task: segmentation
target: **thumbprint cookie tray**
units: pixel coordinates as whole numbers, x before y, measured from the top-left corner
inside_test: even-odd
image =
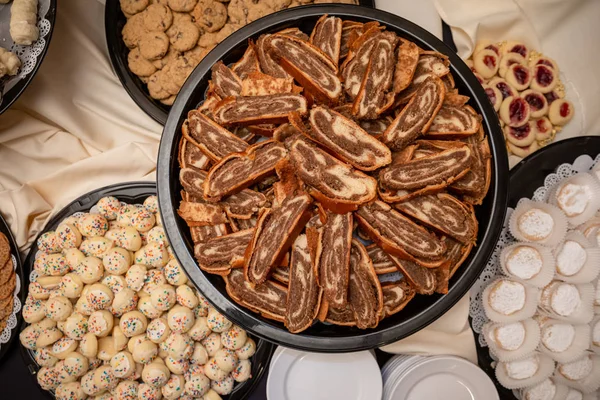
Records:
[[[178,214],[190,229],[197,265],[203,272],[222,276],[228,295],[242,307],[281,323],[292,333],[302,332],[318,322],[365,329],[376,328],[381,320],[401,311],[414,297],[448,293],[448,281],[476,244],[478,225],[474,209],[485,199],[491,179],[491,155],[481,116],[467,103],[470,99],[456,88],[447,55],[424,49],[377,22],[358,22],[324,14],[309,32],[293,26],[249,40],[242,56],[229,66],[220,61],[213,65],[205,101],[188,113],[182,127],[178,155],[181,190]],[[388,272],[402,272],[391,281]]]

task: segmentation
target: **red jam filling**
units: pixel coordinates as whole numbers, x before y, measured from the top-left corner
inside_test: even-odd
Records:
[[[531,93],[526,96],[525,95],[525,99],[530,106],[534,111],[537,111],[543,108],[544,104],[544,102],[541,97],[541,96]]]
[[[536,76],[536,80],[540,85],[545,87],[549,85],[553,82],[554,78],[552,70],[551,70],[546,66],[542,65],[538,65],[537,67]]]
[[[491,88],[486,88],[485,91],[491,103],[494,105],[496,102],[497,101],[495,93]]]
[[[545,120],[541,119],[536,122],[536,123],[538,131],[539,131],[542,133],[548,132],[547,131],[548,129],[546,125]]]
[[[511,127],[509,131],[512,136],[519,140],[526,139],[524,138],[528,137],[531,132],[531,129],[530,124],[526,124],[522,127],[516,128]]]
[[[517,53],[524,57],[526,57],[527,53],[527,50],[525,46],[521,45],[515,45],[511,50],[511,52]]]
[[[488,68],[493,69],[496,67],[496,57],[487,55],[489,56],[484,56],[483,62]]]
[[[500,53],[499,48],[495,45],[491,44],[492,45],[488,45],[485,49],[488,49],[494,51],[498,56]]]
[[[549,104],[550,104],[554,101],[560,98],[558,96],[554,91],[550,91],[552,92],[546,93],[544,94]]]
[[[513,68],[513,72],[516,79],[518,83],[522,85],[524,84],[528,81],[529,77],[529,71],[526,67],[519,65],[518,65]]]
[[[563,117],[564,118],[568,116],[570,112],[570,108],[568,102],[567,104],[566,102],[561,105],[559,110],[561,117]]]
[[[525,118],[526,112],[527,103],[522,99],[517,98],[510,103],[509,109],[509,113],[511,122],[516,123],[521,122]]]
[[[507,99],[505,98],[512,96],[513,94],[511,87],[506,83],[504,82],[498,82],[496,85],[497,89],[502,93],[503,99]]]

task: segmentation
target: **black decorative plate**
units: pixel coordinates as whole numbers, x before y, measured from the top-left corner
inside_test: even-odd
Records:
[[[508,207],[515,208],[521,198],[531,198],[536,190],[543,185],[546,176],[555,171],[562,163],[572,163],[578,156],[586,154],[594,158],[600,153],[600,136],[582,136],[556,142],[535,152],[518,163],[510,172]],[[475,341],[477,349],[479,366],[488,374],[495,384],[501,399],[506,400],[516,399],[511,391],[501,386],[497,381],[494,370],[491,366],[493,360],[489,354],[489,348],[480,346],[477,337]]]
[[[227,38],[208,54],[189,77],[173,106],[163,132],[158,159],[157,178],[159,189],[159,200],[165,230],[177,257],[193,281],[220,311],[237,324],[261,337],[284,346],[308,351],[329,352],[346,352],[375,348],[401,339],[423,328],[444,314],[464,295],[477,279],[492,253],[501,231],[505,213],[508,179],[508,165],[505,144],[497,116],[479,83],[464,62],[446,45],[432,34],[407,20],[383,11],[356,6],[333,4],[288,9],[265,17],[242,28]],[[240,306],[227,295],[222,277],[203,273],[198,267],[193,257],[193,245],[187,225],[176,213],[180,200],[179,167],[177,161],[178,143],[181,136],[181,126],[189,111],[203,101],[212,65],[220,59],[227,64],[237,61],[246,49],[248,39],[294,26],[308,33],[323,13],[362,22],[376,21],[425,49],[438,51],[448,56],[451,63],[451,70],[460,93],[470,96],[469,104],[483,116],[483,128],[488,135],[492,156],[492,174],[489,192],[482,205],[475,207],[479,228],[477,245],[451,280],[448,295],[416,296],[401,312],[383,320],[373,329],[361,330],[355,327],[345,327],[317,323],[302,333],[292,334],[281,323],[266,319]]]
[[[22,94],[33,79],[42,63],[50,44],[55,23],[57,6],[57,0],[48,0],[50,4],[47,12],[44,18],[48,21],[50,25],[48,34],[43,37],[45,43],[41,51],[37,56],[33,69],[2,95],[4,84],[8,78],[4,76],[0,88],[0,114],[7,110],[18,98]],[[2,14],[3,18],[0,22],[3,26],[7,27],[9,23],[9,20],[3,20],[11,14],[8,9],[12,6],[12,2],[7,4],[1,4],[0,7],[7,9]],[[40,0],[40,6],[43,4]]]
[[[137,105],[147,114],[156,121],[162,125],[166,123],[167,117],[171,107],[163,104],[161,102],[150,97],[147,87],[138,77],[129,70],[128,65],[128,56],[129,50],[123,41],[121,32],[127,20],[121,9],[118,0],[106,0],[105,13],[105,26],[106,40],[111,61],[114,70],[125,89]],[[359,5],[371,8],[375,7],[374,0],[359,0]],[[307,8],[313,6],[309,5],[295,8]],[[280,11],[269,15],[278,15]]]
[[[90,192],[78,198],[69,204],[50,220],[40,234],[56,228],[63,219],[78,212],[88,212],[102,197],[113,196],[122,202],[133,204],[141,204],[148,197],[156,194],[156,184],[152,182],[128,182],[104,187]],[[248,397],[260,381],[264,373],[268,370],[271,358],[276,346],[254,336],[250,335],[256,341],[257,347],[255,355],[251,358],[252,364],[251,379],[243,383],[237,383],[230,395],[224,396],[224,400],[242,400]],[[33,356],[33,352],[21,346],[22,354],[29,370],[34,376],[40,368]],[[37,239],[32,246],[23,265],[28,277],[33,268],[35,256],[38,250]],[[22,323],[22,330],[28,324]]]
[[[7,238],[9,242],[11,255],[13,258],[14,267],[18,278],[13,296],[15,296],[15,302],[13,305],[13,310],[14,316],[7,317],[12,319],[4,330],[0,331],[0,360],[4,357],[15,339],[18,335],[20,325],[22,317],[20,310],[25,300],[27,288],[27,283],[24,275],[18,247],[10,229],[8,225],[0,213],[0,230]],[[15,307],[20,308],[15,314]],[[17,298],[20,303],[18,306],[16,302]]]

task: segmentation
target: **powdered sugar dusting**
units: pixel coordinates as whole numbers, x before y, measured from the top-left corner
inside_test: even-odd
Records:
[[[523,391],[523,399],[528,400],[549,400],[554,399],[556,392],[556,386],[550,379],[546,379],[537,385],[531,387]]]
[[[563,364],[559,365],[558,369],[561,374],[566,378],[572,380],[579,380],[584,378],[590,374],[593,367],[593,363],[591,358],[589,355],[585,355],[585,356],[581,358],[570,363]]]
[[[525,328],[522,322],[517,322],[498,327],[491,332],[492,337],[498,344],[498,346],[506,350],[510,350],[511,351],[516,350],[521,347],[521,346],[525,340]]]
[[[506,280],[500,280],[490,292],[489,305],[496,311],[505,315],[510,315],[524,308],[526,295],[524,286],[520,283]]]
[[[531,240],[542,240],[548,237],[552,232],[554,225],[554,221],[551,215],[540,209],[536,208],[532,208],[518,217],[518,228],[523,235]]]
[[[568,316],[573,314],[577,309],[581,303],[581,299],[579,291],[576,286],[567,283],[563,283],[556,286],[552,294],[550,302],[551,302],[551,308],[558,314],[562,316]]]
[[[533,356],[520,360],[513,361],[505,363],[505,366],[507,374],[510,378],[518,380],[526,379],[532,377],[537,371],[539,367],[539,359],[537,355],[533,355]]]
[[[542,259],[538,250],[529,246],[519,246],[511,251],[507,256],[506,265],[507,270],[514,275],[522,279],[529,279],[537,275],[542,270]]]
[[[557,204],[567,216],[571,217],[576,216],[584,212],[592,197],[592,191],[590,187],[586,185],[579,185],[568,183],[561,188],[557,194]]]
[[[574,241],[567,240],[561,248],[557,256],[556,263],[557,272],[565,276],[572,276],[579,272],[583,267],[587,259],[587,254],[585,249],[578,243]]]
[[[571,324],[563,323],[548,324],[542,328],[542,341],[546,348],[554,352],[562,352],[568,349],[571,345],[575,337],[575,329]]]

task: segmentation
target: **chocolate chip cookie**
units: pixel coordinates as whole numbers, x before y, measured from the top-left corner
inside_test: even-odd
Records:
[[[145,28],[144,21],[143,13],[139,13],[129,18],[123,28],[122,32],[123,40],[128,48],[132,48],[137,47],[141,38],[143,34],[147,33],[147,29]]]
[[[153,63],[142,56],[139,48],[137,47],[129,51],[128,58],[128,64],[129,68],[135,75],[140,76],[149,76],[153,74],[157,69],[153,64]]]
[[[173,21],[173,16],[171,10],[167,6],[160,4],[151,4],[144,12],[144,25],[148,31],[160,31],[164,32],[170,27]]]
[[[120,0],[120,5],[123,12],[127,14],[133,15],[138,13],[142,11],[148,7],[149,1],[147,0]]]
[[[198,0],[168,0],[167,3],[171,10],[179,12],[189,12],[193,10],[196,5]]]
[[[198,41],[200,34],[199,28],[191,21],[189,22],[182,22],[172,25],[166,32],[172,46],[175,50],[183,52],[191,49],[195,47]]]
[[[156,32],[149,32],[143,35],[139,43],[139,48],[142,56],[148,60],[156,60],[164,57],[168,50],[169,44],[169,39],[165,32],[154,31]]]
[[[226,23],[228,15],[228,9],[224,4],[211,0],[199,0],[191,13],[193,20],[199,27],[207,32],[215,32],[221,29]]]

